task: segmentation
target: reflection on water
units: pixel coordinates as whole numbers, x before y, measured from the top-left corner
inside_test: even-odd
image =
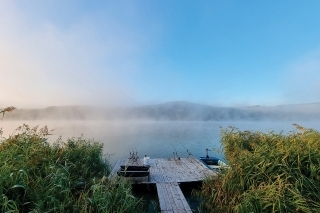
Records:
[[[113,165],[118,159],[129,157],[129,152],[133,150],[138,152],[140,158],[147,154],[150,158],[173,157],[173,152],[177,151],[180,157],[188,157],[187,149],[196,157],[205,156],[205,148],[214,149],[220,149],[220,126],[224,128],[229,126],[233,126],[243,130],[257,130],[266,132],[273,130],[277,132],[281,131],[288,132],[294,130],[291,122],[246,122],[242,121],[205,122],[163,122],[141,121],[47,121],[43,120],[31,121],[7,121],[3,120],[0,124],[3,130],[3,137],[8,137],[8,135],[13,133],[14,129],[25,123],[33,127],[37,125],[42,126],[47,125],[49,129],[54,129],[53,133],[48,140],[52,142],[60,136],[65,140],[71,137],[77,137],[83,134],[84,138],[92,138],[103,143],[105,154],[112,154],[110,161]],[[319,122],[294,122],[305,127],[320,130],[320,126]],[[224,156],[213,151],[208,155]]]
[[[158,201],[156,185],[154,184],[132,184],[132,190],[135,196],[142,199],[143,208],[143,212],[146,213],[157,213],[161,211],[159,201]]]

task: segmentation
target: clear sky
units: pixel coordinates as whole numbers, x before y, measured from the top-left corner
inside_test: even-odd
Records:
[[[175,101],[187,101],[218,106],[264,105],[269,106],[282,104],[316,102],[320,102],[320,1],[316,0],[300,1],[296,0],[288,1],[226,1],[214,0],[210,1],[166,0],[97,1],[63,0],[22,0],[16,1],[0,0],[0,108],[11,105],[21,108],[40,107],[63,105],[127,105],[154,104]]]

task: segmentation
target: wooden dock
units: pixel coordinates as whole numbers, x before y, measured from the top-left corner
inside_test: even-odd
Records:
[[[142,184],[147,183],[152,183],[156,184],[160,207],[162,213],[193,213],[187,202],[179,186],[179,183],[186,182],[191,182],[202,181],[207,177],[216,175],[216,173],[208,168],[204,165],[197,159],[192,157],[190,158],[180,158],[182,159],[167,158],[149,159],[150,170],[150,174],[149,178],[133,178],[133,182]],[[134,165],[127,159],[118,161],[111,173],[111,177],[116,175],[121,165]],[[143,165],[142,159],[133,163],[136,165]]]
[[[163,183],[158,183],[156,184],[159,201],[161,210],[162,213],[192,213],[192,211],[181,190],[178,184],[179,183],[171,183],[161,182]]]

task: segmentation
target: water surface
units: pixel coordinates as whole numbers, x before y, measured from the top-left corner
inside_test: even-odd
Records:
[[[113,165],[118,159],[129,157],[129,152],[134,150],[138,152],[141,159],[145,154],[152,158],[160,158],[173,157],[173,152],[177,152],[180,157],[188,157],[187,149],[196,157],[204,156],[206,148],[212,149],[221,149],[220,140],[220,127],[225,128],[232,126],[244,130],[257,130],[265,132],[272,131],[280,132],[281,131],[288,132],[294,130],[292,123],[297,123],[305,127],[320,130],[320,122],[288,122],[270,122],[262,121],[256,122],[234,121],[212,122],[188,122],[132,121],[59,121],[55,120],[17,121],[8,121],[2,120],[0,124],[3,130],[3,137],[7,137],[14,132],[15,128],[25,123],[33,127],[37,125],[42,126],[47,125],[49,129],[54,129],[53,134],[49,138],[49,142],[52,142],[60,136],[65,140],[71,137],[77,137],[83,135],[84,138],[92,138],[104,144],[104,154],[111,154],[110,161]],[[223,153],[219,153],[212,151],[208,154],[223,157]]]

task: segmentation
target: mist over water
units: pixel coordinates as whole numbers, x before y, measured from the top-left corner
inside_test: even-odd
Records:
[[[173,157],[173,152],[177,151],[180,157],[187,157],[187,149],[196,157],[205,156],[205,152],[206,148],[213,149],[221,149],[220,138],[220,127],[225,128],[232,126],[244,130],[255,130],[264,132],[273,131],[279,132],[284,130],[284,133],[295,130],[291,123],[296,123],[306,128],[312,128],[320,131],[320,123],[307,121],[295,122],[288,121],[284,122],[256,121],[214,121],[210,122],[196,121],[191,122],[177,121],[82,121],[76,120],[72,121],[50,120],[9,121],[3,120],[0,124],[3,130],[3,137],[7,137],[14,132],[16,128],[24,123],[33,127],[38,125],[41,127],[47,125],[49,129],[55,129],[49,137],[49,142],[54,142],[60,135],[65,142],[69,138],[82,136],[87,139],[94,139],[104,144],[104,154],[111,154],[109,163],[113,164],[119,159],[129,157],[129,152],[134,150],[138,152],[140,158],[146,155],[152,158],[162,158]],[[208,154],[223,157],[223,153],[218,153],[212,151]]]

